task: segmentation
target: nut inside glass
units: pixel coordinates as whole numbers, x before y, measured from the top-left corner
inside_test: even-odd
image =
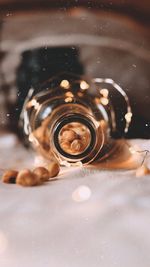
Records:
[[[59,133],[58,139],[61,149],[68,154],[75,155],[79,155],[83,153],[90,145],[91,141],[91,134],[89,128],[85,125],[79,122],[71,122],[62,127],[62,128]]]

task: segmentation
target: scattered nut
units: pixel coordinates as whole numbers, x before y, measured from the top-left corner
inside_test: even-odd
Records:
[[[47,166],[49,168],[45,169],[47,168],[41,166],[34,169],[33,172],[28,169],[25,169],[18,172],[19,171],[13,170],[8,170],[4,173],[2,177],[2,181],[5,183],[15,183],[24,186],[34,186],[42,184],[44,182],[48,181],[50,177],[51,178],[57,176],[60,170],[60,168],[59,164],[55,161],[51,161]]]
[[[24,186],[33,186],[38,185],[42,182],[41,181],[38,176],[37,176],[29,170],[27,169],[23,169],[25,170],[20,171],[17,176],[16,181],[17,184]]]
[[[59,165],[56,161],[52,161],[47,167],[49,172],[49,177],[51,178],[57,176],[60,170],[60,166]]]
[[[15,170],[8,170],[3,174],[2,179],[2,181],[5,183],[12,183],[12,184],[16,183],[16,178],[18,174],[19,173]]]
[[[136,172],[136,177],[139,177],[150,174],[150,171],[147,166],[143,165],[137,169]]]
[[[42,167],[38,167],[33,170],[33,175],[34,173],[37,177],[38,175],[39,180],[41,180],[43,182],[48,181],[49,177],[49,172],[46,168]]]

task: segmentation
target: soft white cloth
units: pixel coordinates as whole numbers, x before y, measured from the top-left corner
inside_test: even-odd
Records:
[[[0,182],[0,267],[88,267],[150,267],[150,255],[149,251],[150,245],[150,176],[135,178],[135,170],[101,170],[97,168],[74,168],[68,169],[63,169],[58,180],[47,183],[41,186],[30,188],[25,188],[14,185],[8,185]],[[0,168],[17,167],[21,168],[26,165],[31,166],[33,161],[33,153],[26,151],[18,144],[14,140],[14,145],[4,148],[4,145],[1,146],[0,163]],[[150,147],[150,141],[140,140],[133,141],[144,149]],[[79,202],[75,200],[86,200]]]

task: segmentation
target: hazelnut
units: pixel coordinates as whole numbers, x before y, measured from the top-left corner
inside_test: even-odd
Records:
[[[150,174],[150,171],[147,166],[143,165],[137,169],[136,172],[136,177],[139,177],[144,176]]]
[[[48,181],[49,177],[49,172],[46,168],[42,167],[38,167],[33,170],[33,175],[34,173],[37,177],[38,175],[39,180],[41,180],[43,182]]]
[[[42,182],[41,181],[38,176],[37,176],[29,170],[27,169],[23,169],[25,170],[21,170],[18,174],[16,179],[16,183],[23,186],[33,186],[38,185]]]
[[[49,177],[51,178],[57,176],[60,170],[60,166],[59,165],[56,161],[53,161],[49,164],[48,164],[47,168],[49,172]]]
[[[70,144],[71,143],[67,142],[64,141],[60,143],[61,146],[63,150],[67,150],[70,149]]]
[[[8,170],[3,174],[2,179],[2,181],[5,183],[14,183],[12,184],[16,183],[16,178],[18,174],[19,173],[15,170]]]
[[[71,149],[77,152],[80,152],[82,149],[82,142],[80,140],[76,139],[71,143]]]
[[[68,141],[66,142],[70,142],[77,138],[77,133],[76,135],[75,131],[71,130],[65,130],[62,134],[62,139]]]
[[[81,126],[79,127],[77,127],[76,126],[75,131],[78,136],[82,136],[84,133],[85,132]]]

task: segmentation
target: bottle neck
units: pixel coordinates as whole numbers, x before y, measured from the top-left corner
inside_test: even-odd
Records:
[[[88,109],[88,108],[75,104],[73,105],[66,105],[58,108],[52,118],[53,123],[51,124],[52,126],[50,129],[50,146],[52,151],[59,160],[61,162],[64,164],[64,162],[77,163],[88,163],[93,160],[99,152],[103,146],[105,136],[101,125],[97,123],[92,115]]]

